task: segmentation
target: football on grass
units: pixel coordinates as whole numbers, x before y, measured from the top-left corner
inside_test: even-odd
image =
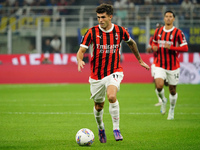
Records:
[[[78,145],[83,146],[88,146],[92,145],[92,144],[94,141],[94,136],[93,132],[89,129],[85,128],[83,128],[79,130],[76,135],[76,141]]]

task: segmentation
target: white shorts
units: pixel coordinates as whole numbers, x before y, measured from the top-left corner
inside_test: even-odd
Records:
[[[164,80],[166,79],[167,80],[169,85],[177,85],[179,80],[180,69],[179,68],[175,70],[167,70],[160,67],[155,67],[155,72],[154,79],[158,78],[162,78]]]
[[[153,78],[155,74],[155,64],[152,64],[151,67],[151,74]]]
[[[100,80],[95,80],[91,78],[89,78],[90,87],[91,95],[91,99],[92,99],[96,102],[101,103],[105,101],[106,92],[107,88],[109,85],[113,85],[117,87],[119,92],[120,88],[120,84],[122,80],[124,75],[123,72],[116,72],[114,73],[109,75]]]

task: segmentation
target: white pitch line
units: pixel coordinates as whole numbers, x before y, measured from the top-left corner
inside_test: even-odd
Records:
[[[24,115],[28,115],[26,114],[31,115],[69,115],[67,114],[74,115],[93,115],[93,113],[82,113],[66,112],[0,112],[0,114],[9,114],[13,115],[11,114]],[[160,113],[122,113],[120,114],[131,115],[160,115]],[[181,113],[177,113],[175,114],[184,115],[200,115],[200,113],[187,113],[179,112]],[[103,113],[106,114],[110,114],[108,113]]]

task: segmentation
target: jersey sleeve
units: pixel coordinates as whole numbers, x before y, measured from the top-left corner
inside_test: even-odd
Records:
[[[151,36],[149,42],[149,47],[153,46],[152,45],[153,40],[153,36]]]
[[[125,42],[129,42],[131,38],[127,30],[128,29],[122,28],[123,30],[124,35],[123,33],[123,39]]]
[[[91,29],[89,29],[82,38],[82,40],[80,46],[88,49],[89,45],[91,44],[92,38],[92,34]]]
[[[152,45],[153,43],[157,44],[157,38],[158,34],[157,36],[158,32],[158,28],[159,29],[158,27],[155,31],[154,35],[152,39]]]
[[[180,46],[180,47],[186,45],[187,45],[187,43],[184,33],[180,30],[179,34],[178,35],[178,42]]]

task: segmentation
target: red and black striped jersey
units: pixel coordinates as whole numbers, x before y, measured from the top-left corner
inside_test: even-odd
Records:
[[[173,26],[173,28],[169,30],[166,30],[164,25],[163,27],[159,28],[156,29],[154,35],[153,40],[153,44],[157,45],[158,47],[157,55],[155,58],[154,62],[157,67],[161,67],[167,70],[175,70],[180,67],[179,59],[178,58],[179,52],[177,51],[164,48],[164,46],[166,42],[170,45],[176,47],[181,47],[185,45],[187,45],[186,39],[182,31],[179,29]]]
[[[91,73],[90,77],[97,80],[101,79],[115,72],[122,72],[123,70],[120,64],[120,44],[122,40],[126,41],[130,41],[130,36],[127,30],[123,27],[113,24],[112,23],[112,27],[110,30],[106,31],[99,26],[101,25],[97,25],[89,29],[85,34],[83,38],[80,46],[87,48],[88,48],[91,43],[93,44],[93,49],[91,52]]]
[[[149,45],[151,48],[153,41],[153,36],[151,36],[149,40]]]
[[[149,42],[149,47],[152,47],[153,41],[153,36],[151,36]],[[155,62],[155,58],[157,57],[157,52],[154,52],[153,50],[153,57]],[[153,64],[155,64],[154,61]]]

